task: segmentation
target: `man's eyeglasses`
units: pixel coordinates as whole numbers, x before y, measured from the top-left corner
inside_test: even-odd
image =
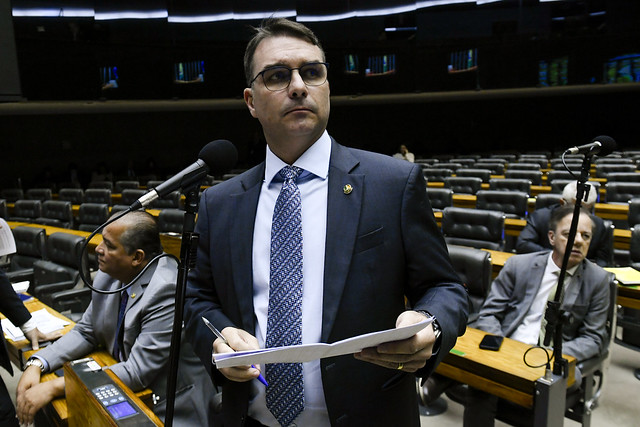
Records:
[[[329,64],[321,62],[308,63],[296,68],[291,68],[284,66],[276,66],[268,68],[258,73],[254,79],[250,83],[251,86],[257,78],[262,76],[266,88],[271,91],[278,91],[286,89],[290,84],[293,70],[298,70],[300,76],[305,84],[309,86],[319,86],[326,82],[327,78]]]

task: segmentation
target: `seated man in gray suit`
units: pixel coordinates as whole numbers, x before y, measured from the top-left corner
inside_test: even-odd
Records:
[[[554,209],[549,224],[548,238],[552,248],[551,252],[539,252],[510,257],[492,285],[490,293],[480,311],[478,320],[473,326],[489,333],[505,336],[535,346],[541,339],[543,318],[550,295],[554,295],[567,243],[574,207],[570,205]],[[562,308],[573,316],[573,321],[563,324],[563,353],[574,357],[581,361],[599,354],[603,348],[606,330],[605,326],[609,304],[609,284],[613,278],[611,274],[585,258],[593,235],[594,223],[589,213],[581,210],[575,241],[567,267]],[[464,415],[464,426],[481,426],[494,425],[497,397],[469,388]],[[580,385],[581,375],[576,369],[576,386]]]
[[[107,294],[93,292],[92,301],[80,320],[72,330],[53,344],[43,349],[27,361],[27,367],[20,380],[17,390],[17,413],[21,423],[29,424],[37,411],[53,399],[64,395],[64,377],[40,384],[40,374],[60,368],[64,362],[83,357],[101,347],[113,355],[118,362],[108,367],[129,387],[135,391],[150,388],[160,400],[153,410],[160,418],[164,418],[166,407],[166,385],[175,302],[175,289],[177,278],[177,265],[174,259],[162,257],[155,262],[154,258],[162,253],[157,225],[153,216],[141,211],[134,211],[108,225],[102,232],[103,240],[96,249],[100,272],[95,276],[93,287],[102,290],[115,290],[132,283],[126,291]],[[210,425],[213,412],[213,386],[204,368],[188,343],[182,340],[173,422],[177,426]]]

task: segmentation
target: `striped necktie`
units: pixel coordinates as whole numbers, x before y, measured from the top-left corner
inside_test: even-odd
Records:
[[[266,342],[266,348],[302,344],[302,321],[303,251],[301,209],[301,196],[296,181],[303,169],[286,165],[279,173],[285,180],[276,202],[272,222],[270,258],[270,276]],[[269,364],[265,365],[266,377],[269,384],[266,390],[266,399],[267,407],[283,427],[289,426],[304,409],[303,376],[301,363]]]

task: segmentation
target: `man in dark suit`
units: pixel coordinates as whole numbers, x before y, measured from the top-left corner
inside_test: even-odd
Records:
[[[245,72],[248,85],[243,94],[251,115],[260,121],[267,141],[266,161],[243,174],[206,190],[202,196],[196,230],[200,235],[196,267],[189,275],[185,319],[188,337],[216,383],[223,387],[222,410],[225,426],[246,425],[388,425],[419,426],[415,376],[427,377],[463,332],[468,311],[466,292],[454,271],[427,198],[421,167],[382,155],[343,147],[325,132],[329,114],[329,87],[324,53],[315,35],[301,24],[282,19],[265,20],[245,51]],[[269,377],[270,364],[265,367],[269,387],[255,380],[260,371],[249,366],[217,369],[211,364],[212,350],[217,353],[262,348],[270,339],[273,298],[279,293],[271,273],[294,261],[274,262],[273,257],[282,247],[271,238],[281,193],[297,178],[279,178],[287,170],[296,170],[301,209],[302,248],[290,256],[302,258],[302,281],[290,293],[301,292],[301,320],[282,322],[301,325],[301,343],[334,342],[356,335],[416,323],[431,315],[437,320],[409,339],[384,344],[354,354],[303,363],[302,378]],[[285,422],[268,403],[275,389],[303,382],[304,403],[295,410],[287,407]],[[224,335],[228,345],[205,328],[200,317],[208,318]]]
[[[60,336],[60,332],[53,332],[48,334],[44,334],[38,330],[29,312],[15,292],[5,273],[0,270],[0,312],[10,320],[14,325],[18,325],[21,329],[26,337],[31,343],[34,350],[39,348],[38,341],[45,341],[54,339]],[[4,383],[0,378],[0,427],[11,426],[18,426],[18,421],[16,417],[16,413],[11,398]],[[7,344],[4,338],[0,339],[0,364],[13,376],[13,370],[7,349]]]
[[[537,209],[529,216],[525,227],[518,236],[516,247],[517,253],[531,253],[551,249],[548,237],[548,224],[553,211],[564,205],[575,205],[577,180],[566,184],[559,204],[548,207]],[[594,223],[594,231],[587,258],[603,267],[610,265],[613,260],[613,239],[612,234],[606,227],[602,219],[596,216],[591,216]],[[582,203],[583,208],[592,212],[597,199],[597,188],[588,183],[590,188],[587,200]]]

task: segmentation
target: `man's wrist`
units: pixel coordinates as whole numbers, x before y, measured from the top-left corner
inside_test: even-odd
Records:
[[[434,347],[433,345],[432,355],[438,354],[440,347],[442,330],[440,326],[436,317],[432,315],[426,310],[415,310],[415,311],[424,315],[428,318],[434,318],[431,324],[435,338]]]
[[[30,357],[25,364],[25,371],[28,367],[35,366],[39,368],[41,373],[45,373],[45,366],[41,359],[34,357]]]

